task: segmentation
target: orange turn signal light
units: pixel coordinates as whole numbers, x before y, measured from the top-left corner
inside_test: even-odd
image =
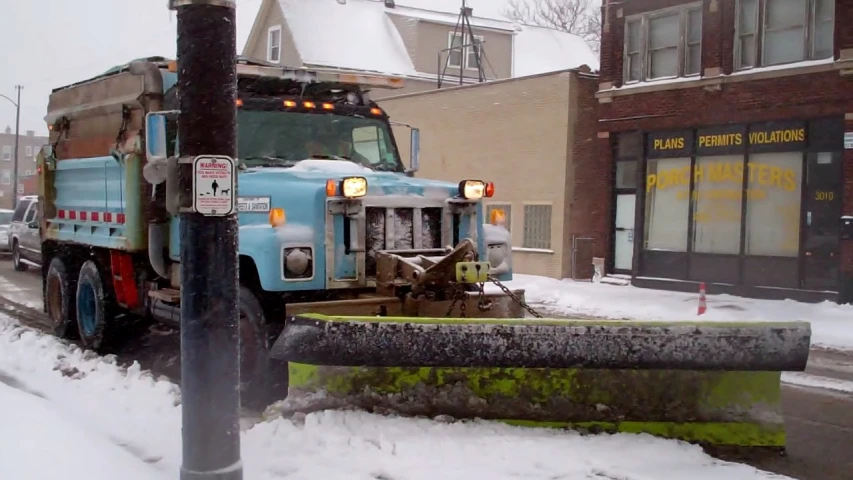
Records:
[[[327,197],[332,197],[337,196],[337,188],[338,184],[339,183],[334,180],[330,179],[326,181],[326,193]]]
[[[500,209],[493,209],[490,214],[490,224],[497,226],[505,225],[506,221],[506,216],[504,210]]]
[[[284,106],[290,108],[296,107],[296,102],[291,100],[285,100],[283,103]]]
[[[269,221],[272,227],[280,227],[286,223],[286,214],[284,208],[271,208],[269,215]]]
[[[237,107],[242,107],[244,103],[243,104],[243,100],[238,98],[239,99],[236,99],[235,103]]]
[[[321,107],[325,110],[334,110],[335,106],[331,103],[323,103]]]
[[[316,108],[316,104],[314,102],[308,101],[303,102],[303,104],[304,108],[312,109]]]
[[[379,116],[383,114],[382,110],[374,107],[375,108],[371,108],[370,111],[371,114]]]

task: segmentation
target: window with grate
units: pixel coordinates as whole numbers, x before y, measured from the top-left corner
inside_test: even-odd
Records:
[[[551,225],[552,205],[524,205],[523,240],[522,248],[551,250]]]

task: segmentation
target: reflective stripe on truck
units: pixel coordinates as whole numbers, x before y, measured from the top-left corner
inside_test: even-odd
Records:
[[[101,223],[106,223],[125,224],[126,220],[126,215],[123,213],[119,213],[92,211],[62,210],[58,210],[57,215],[58,219],[66,220],[87,221]]]

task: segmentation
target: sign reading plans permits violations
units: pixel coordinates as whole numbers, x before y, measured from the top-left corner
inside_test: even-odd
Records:
[[[193,193],[194,199],[193,208],[196,212],[206,216],[225,216],[234,212],[234,189],[235,185],[234,168],[234,160],[226,156],[202,155],[194,158],[193,163]]]

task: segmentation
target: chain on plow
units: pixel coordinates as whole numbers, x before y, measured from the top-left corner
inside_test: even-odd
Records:
[[[515,302],[536,318],[542,318],[544,317],[513,292],[494,276],[488,275],[488,280],[497,286],[508,296]],[[460,304],[460,313],[462,318],[466,318],[466,304],[465,300],[467,296],[465,290],[459,285],[453,287],[452,301],[445,316],[450,317],[458,303]],[[487,311],[491,309],[491,302],[485,299],[484,283],[477,283],[478,293],[478,308],[482,311]]]
[[[526,302],[516,295],[507,287],[495,277],[489,274],[488,278],[491,282],[497,286],[506,294],[510,297],[523,308],[536,318],[543,318],[543,316],[536,311],[530,306]]]

